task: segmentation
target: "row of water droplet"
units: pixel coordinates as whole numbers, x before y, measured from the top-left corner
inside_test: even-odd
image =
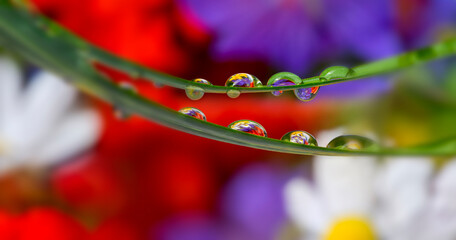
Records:
[[[367,138],[355,135],[344,135],[335,138],[326,146],[329,148],[333,148],[358,150],[373,146],[374,142]],[[260,124],[254,121],[248,120],[239,120],[232,123],[228,126],[229,128],[263,137],[267,137],[267,133],[264,127]],[[288,142],[312,146],[319,146],[314,136],[305,131],[298,130],[296,131],[291,131],[282,136],[281,140]],[[186,107],[179,110],[180,113],[196,118],[203,121],[208,121],[205,115],[201,110],[191,107]],[[137,89],[131,84],[127,82],[121,82],[119,86],[130,93],[137,94]],[[130,114],[124,110],[116,108],[115,111],[115,115],[120,119],[128,118]],[[282,79],[281,74],[277,79]]]
[[[326,147],[329,148],[356,150],[364,149],[370,147],[374,145],[373,141],[367,138],[361,136],[353,135],[342,135],[344,136],[339,136],[330,141]],[[228,128],[263,137],[267,137],[267,133],[264,127],[260,124],[254,121],[248,120],[239,120],[230,124]],[[301,130],[291,131],[283,135],[281,139],[283,141],[299,144],[307,145],[312,146],[318,146],[316,138],[309,133],[305,131]],[[205,114],[201,110],[194,108],[190,107],[186,107],[179,110],[180,113],[205,121],[207,120]]]
[[[251,88],[263,86],[262,82],[256,77],[247,73],[237,73],[228,78],[225,84],[226,87],[234,87]],[[267,83],[267,87],[277,87],[298,85],[302,84],[302,79],[298,76],[289,72],[281,72],[271,76]],[[319,79],[321,81],[329,81],[348,77],[354,73],[354,70],[341,66],[334,66],[326,69],[320,74]],[[317,87],[303,88],[293,90],[296,97],[300,100],[306,102],[315,98],[319,90],[319,86],[315,86]],[[185,91],[188,97],[193,100],[198,100],[202,98],[204,94],[203,88],[194,85],[186,87]],[[229,89],[226,94],[232,98],[237,98],[241,92],[236,89]],[[208,81],[201,78],[193,79],[193,82],[208,85],[213,85]],[[280,96],[284,91],[272,91],[273,96]]]

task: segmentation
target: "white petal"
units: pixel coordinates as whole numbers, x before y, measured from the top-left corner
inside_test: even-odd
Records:
[[[298,228],[307,234],[314,235],[320,235],[329,225],[329,219],[327,214],[321,204],[321,202],[315,192],[304,179],[294,178],[286,184],[284,192],[285,196],[285,205],[287,213]]]
[[[101,130],[101,119],[99,115],[96,111],[88,109],[83,110],[79,110],[67,115],[60,124],[56,127],[55,132],[51,135],[46,143],[35,156],[34,161],[32,164],[36,166],[44,166],[54,164],[60,161],[65,160],[90,147],[98,140]]]
[[[433,170],[431,159],[423,158],[393,158],[387,160],[383,168],[380,172],[377,179],[377,193],[378,205],[376,208],[375,220],[376,226],[382,236],[382,239],[404,239],[413,227],[416,222],[416,218],[420,216],[428,198],[429,185]]]
[[[0,156],[0,176],[3,175],[8,172],[14,169],[20,165],[19,162],[15,161],[12,159],[4,156]]]
[[[424,215],[423,223],[419,229],[418,234],[416,239],[420,239],[425,240],[429,239],[450,240],[456,239],[456,161],[455,159],[443,168],[436,180],[434,188],[435,188],[434,196],[428,205],[427,214]]]
[[[373,203],[373,188],[376,166],[376,159],[368,157],[339,157],[317,156],[314,161],[316,187],[321,193],[323,200],[327,206],[330,214],[334,217],[354,216],[353,215],[368,217]]]
[[[64,82],[58,77],[48,72],[40,72],[35,77],[28,88],[21,104],[22,108],[20,119],[16,119],[15,123],[9,123],[14,126],[8,126],[8,140],[13,146],[13,150],[15,154],[24,155],[26,152],[21,153],[20,151],[27,151],[27,153],[33,155],[33,151],[40,145],[47,134],[49,134],[57,122],[74,102],[77,92],[73,87]]]
[[[0,59],[0,124],[5,121],[5,117],[11,115],[15,108],[16,110],[16,105],[20,91],[21,86],[22,78],[21,72],[17,64],[8,58],[2,57]]]

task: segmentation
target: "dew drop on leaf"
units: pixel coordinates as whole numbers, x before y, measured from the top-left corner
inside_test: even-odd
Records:
[[[309,133],[305,131],[291,131],[287,133],[281,138],[281,140],[294,143],[312,146],[318,146],[316,139]]]
[[[193,82],[198,83],[209,85],[212,85],[209,81],[201,78],[197,78],[193,80]]]
[[[352,69],[342,66],[334,66],[326,68],[319,76],[320,80],[321,81],[329,81],[347,77],[354,73]]]
[[[202,98],[204,94],[204,90],[202,88],[193,86],[189,86],[185,88],[185,91],[188,98],[192,100],[198,100]]]
[[[262,86],[262,84],[260,80],[254,76],[250,74],[244,73],[237,73],[228,78],[228,79],[225,84],[226,87],[255,87]]]
[[[138,91],[134,85],[128,82],[121,82],[119,83],[119,87],[121,87],[123,89],[136,94],[137,92],[138,94]]]
[[[187,97],[192,100],[197,100],[201,99],[204,95],[204,89],[201,88],[196,86],[189,86],[185,89]],[[193,80],[193,82],[198,83],[209,85],[213,85],[210,82],[204,79],[200,78],[197,78]]]
[[[320,87],[318,86],[314,87],[308,88],[295,89],[294,91],[295,95],[300,101],[304,101],[305,102],[313,100],[316,96],[318,92]]]
[[[239,90],[231,89],[227,91],[227,95],[231,98],[236,98],[240,96],[240,92]]]
[[[372,146],[375,144],[374,141],[368,138],[356,135],[343,135],[335,138],[328,143],[327,148],[347,149],[352,150],[358,150],[367,148]]]
[[[279,72],[281,73],[277,73],[270,77],[268,81],[267,86],[271,87],[288,86],[296,85],[301,83],[302,81],[300,77],[292,73],[288,72]],[[272,91],[271,93],[275,96],[279,96],[284,92],[282,91]]]
[[[205,121],[206,121],[206,117],[204,113],[200,110],[195,108],[190,107],[186,107],[181,109],[180,108],[179,112],[186,115],[191,116],[198,119]]]
[[[130,116],[131,118],[131,114],[128,113],[124,110],[118,107],[114,107],[114,111],[113,109],[114,115],[115,117],[120,120],[125,120],[129,118]]]
[[[164,86],[164,84],[154,81],[153,83],[154,87],[159,88],[165,87]]]
[[[248,120],[239,120],[230,124],[228,127],[232,129],[248,133],[253,134],[258,136],[267,137],[267,135],[266,131],[263,126],[258,123],[254,121]]]
[[[128,119],[128,118],[132,115],[125,110],[119,107],[114,106],[114,114],[117,119],[122,120]],[[119,87],[131,93],[136,94],[138,93],[138,91],[134,85],[128,82],[121,82],[117,85],[119,85]]]

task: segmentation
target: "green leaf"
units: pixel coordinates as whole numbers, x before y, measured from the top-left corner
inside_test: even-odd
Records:
[[[333,70],[333,80],[327,78],[323,80],[319,77],[306,78],[301,85],[295,86],[248,88],[228,88],[220,86],[211,86],[195,83],[146,68],[134,63],[115,56],[92,45],[77,37],[53,22],[43,17],[35,15],[7,0],[0,0],[0,44],[7,49],[18,53],[28,60],[60,74],[84,91],[100,98],[122,109],[126,109],[130,113],[134,113],[169,127],[192,134],[224,142],[265,150],[296,154],[336,155],[456,155],[456,138],[449,139],[424,146],[398,149],[386,148],[355,150],[332,149],[302,145],[253,135],[237,131],[211,123],[202,121],[179,113],[119,87],[94,69],[93,62],[98,61],[128,73],[134,77],[139,77],[178,88],[184,89],[189,86],[196,86],[203,89],[207,92],[224,93],[231,89],[238,89],[242,92],[267,92],[279,90],[290,90],[300,88],[333,84],[371,76],[392,71],[425,61],[431,60],[453,54],[456,50],[456,41],[452,40],[436,44],[432,46],[386,59],[352,68],[341,77],[344,69],[339,67],[324,71],[325,76]]]

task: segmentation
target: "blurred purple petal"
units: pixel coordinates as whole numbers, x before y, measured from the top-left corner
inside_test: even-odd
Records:
[[[200,215],[188,215],[177,217],[166,222],[159,227],[155,234],[157,236],[151,236],[151,239],[170,240],[220,240],[220,234],[218,229],[216,225],[212,220],[207,217]]]
[[[240,229],[242,229],[254,236],[252,239],[272,239],[279,230],[285,219],[282,192],[285,179],[279,171],[270,166],[257,164],[247,167],[239,172],[227,186],[222,203],[222,211],[230,223]]]

